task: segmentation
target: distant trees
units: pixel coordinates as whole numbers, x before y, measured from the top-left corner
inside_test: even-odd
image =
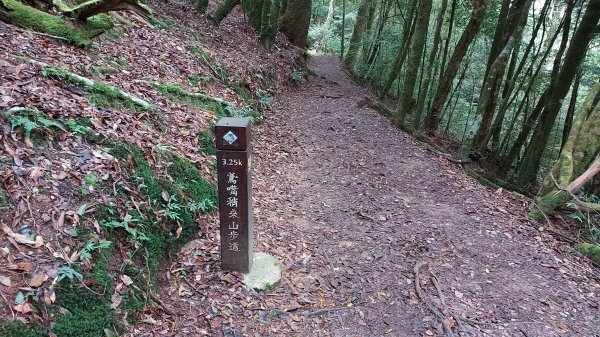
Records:
[[[395,121],[410,132],[449,137],[462,147],[461,153],[487,169],[488,178],[505,186],[535,187],[557,159],[565,155],[572,144],[573,132],[589,112],[582,108],[585,98],[600,75],[600,52],[597,48],[600,34],[600,0],[506,0],[421,0],[341,1],[324,0],[314,4],[315,33],[331,37],[325,44],[321,38],[318,45],[326,45],[329,50],[341,50],[345,65],[382,97],[396,101]],[[599,155],[590,142],[585,142],[593,154],[575,165],[587,166]],[[600,178],[590,182],[598,186],[592,190],[600,194]],[[572,178],[583,173],[580,166]]]

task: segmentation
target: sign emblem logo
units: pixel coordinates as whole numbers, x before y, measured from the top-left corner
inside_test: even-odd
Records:
[[[238,137],[231,131],[228,131],[223,137],[224,140],[230,145],[231,145],[237,141]]]

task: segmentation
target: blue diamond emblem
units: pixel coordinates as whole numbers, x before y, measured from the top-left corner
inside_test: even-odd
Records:
[[[230,145],[231,145],[237,141],[238,137],[231,131],[228,131],[223,137],[224,140]]]

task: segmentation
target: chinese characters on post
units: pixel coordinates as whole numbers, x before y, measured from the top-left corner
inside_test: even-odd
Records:
[[[221,240],[221,269],[245,272],[250,270],[252,258],[252,242],[251,177],[250,118],[222,118],[215,127],[215,139],[217,150],[217,168],[219,195],[220,228]]]

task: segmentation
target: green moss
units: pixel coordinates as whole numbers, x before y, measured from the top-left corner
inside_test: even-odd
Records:
[[[8,198],[6,193],[2,187],[0,187],[0,209],[4,209],[8,208],[10,204],[9,203]]]
[[[168,24],[154,17],[150,17],[149,20],[148,20],[151,25],[155,27],[166,31],[170,31],[170,28]]]
[[[571,200],[572,196],[568,192],[564,191],[555,191],[549,193],[542,197],[536,199],[534,207],[528,215],[529,218],[536,221],[541,221],[545,219],[546,215],[551,212],[557,207]]]
[[[204,129],[199,132],[200,138],[201,136],[200,145],[200,151],[205,154],[208,155],[215,156],[216,154],[215,138],[214,133],[211,129]]]
[[[16,0],[0,0],[3,6],[10,10],[3,14],[8,16],[10,21],[16,25],[26,29],[30,29],[39,32],[64,38],[71,43],[81,47],[87,47],[92,44],[90,39],[103,33],[113,26],[112,22],[107,15],[99,15],[89,18],[86,22],[82,23],[77,27],[74,27],[61,17],[47,13],[26,5]]]
[[[67,70],[60,68],[51,66],[43,69],[42,74],[43,76],[60,80],[62,82],[68,82],[78,86],[87,91],[87,96],[91,103],[100,107],[121,109],[122,108],[134,111],[145,111],[152,110],[135,102],[128,97],[122,95],[120,91],[116,88],[100,81],[96,81],[91,85],[85,82]]]
[[[173,161],[167,171],[175,183],[161,177],[152,169],[139,148],[126,144],[120,144],[112,147],[111,154],[118,159],[123,170],[128,172],[131,181],[137,183],[140,190],[146,193],[151,208],[146,210],[142,209],[145,235],[149,239],[143,242],[147,252],[140,266],[148,269],[150,281],[155,277],[161,262],[169,251],[190,240],[196,233],[196,225],[193,211],[185,203],[190,202],[216,205],[216,188],[205,181],[193,164],[185,159],[172,155]],[[162,209],[171,213],[175,218],[166,217],[157,219],[155,213],[156,209]],[[163,191],[170,197],[168,201],[163,198]],[[180,226],[181,230],[179,237],[175,234]],[[166,230],[161,226],[166,226]]]
[[[86,289],[71,284],[57,289],[57,304],[69,311],[68,312],[57,316],[54,330],[57,336],[66,337],[105,337],[104,330],[121,330],[120,326],[117,322],[110,308],[110,303],[107,297],[96,294]]]
[[[212,57],[212,55],[205,51],[200,47],[196,45],[190,45],[185,47],[189,52],[197,56],[200,63],[211,69],[211,70],[215,72],[219,80],[225,85],[229,85],[230,76],[228,70],[219,62]]]
[[[46,331],[41,328],[37,327],[30,327],[26,325],[19,321],[0,321],[0,336],[13,337],[47,337],[48,335]]]
[[[215,112],[215,115],[222,116],[226,116],[226,111],[230,104],[218,99],[211,97],[207,95],[191,93],[180,87],[172,84],[154,83],[153,86],[160,92],[171,100],[184,103],[193,106],[198,107],[204,110]]]
[[[197,168],[196,165],[187,159],[180,157],[176,157],[168,168],[168,173],[193,201],[199,203],[208,200],[215,205],[217,204],[217,191],[215,186],[205,180]]]
[[[589,258],[596,263],[600,263],[600,246],[598,245],[586,243],[583,243],[578,246],[578,249],[581,253]]]

